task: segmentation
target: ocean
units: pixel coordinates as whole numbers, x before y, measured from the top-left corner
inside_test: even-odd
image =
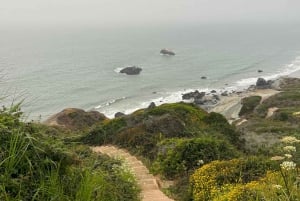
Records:
[[[287,25],[252,24],[244,25],[231,24],[225,25],[184,25],[147,26],[108,28],[101,27],[63,28],[10,28],[0,27],[0,69],[1,77],[0,86],[2,103],[7,105],[23,100],[22,109],[28,119],[43,120],[67,107],[73,107],[102,112],[109,117],[113,117],[116,112],[130,113],[137,109],[146,107],[152,102],[160,104],[180,101],[182,93],[197,89],[201,91],[209,91],[213,89],[220,91],[242,90],[255,83],[258,77],[269,79],[274,79],[280,76],[284,76],[300,70],[300,26],[291,24]],[[118,73],[121,68],[134,65],[143,69],[140,75],[126,75]],[[168,48],[175,52],[176,56],[164,56],[159,53],[162,48]],[[203,75],[208,79],[200,79]],[[257,72],[262,69],[262,73]]]

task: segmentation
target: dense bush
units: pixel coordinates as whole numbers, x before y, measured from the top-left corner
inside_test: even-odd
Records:
[[[170,179],[180,176],[187,175],[192,171],[205,163],[209,163],[209,162],[214,160],[229,159],[236,157],[238,153],[234,147],[225,141],[212,138],[195,138],[193,139],[171,139],[163,141],[157,146],[159,150],[157,159],[154,164],[154,169],[159,173]]]
[[[121,130],[123,128],[127,126],[126,122],[124,118],[118,118],[111,120],[107,121],[100,125],[98,125],[89,132],[88,135],[81,139],[83,142],[94,145],[99,145],[107,143],[111,143],[114,137],[114,134]]]
[[[218,113],[212,112],[210,114],[205,117],[203,121],[208,125],[208,131],[206,132],[210,133],[211,136],[215,136],[220,138],[222,139],[226,138],[229,142],[238,147],[242,147],[243,146],[243,142],[240,138],[240,133],[237,132],[232,125],[230,125],[224,116]]]
[[[97,200],[105,200],[109,201],[122,200],[126,201],[137,200],[139,191],[137,187],[134,179],[127,169],[124,169],[120,162],[106,158],[93,156],[87,147],[78,147],[71,145],[66,146],[60,139],[53,136],[43,136],[46,130],[42,130],[43,126],[37,126],[32,123],[24,123],[19,120],[21,114],[17,105],[11,109],[3,108],[0,112],[0,200],[10,201],[11,200],[39,200],[43,201],[52,200],[57,200],[61,201],[68,200],[82,201]]]
[[[165,139],[172,138],[189,138],[213,136],[222,139],[227,140],[235,145],[240,146],[242,144],[239,138],[239,133],[234,130],[234,129],[221,114],[213,113],[208,113],[192,104],[182,103],[176,103],[172,104],[165,104],[149,109],[139,110],[130,115],[106,121],[102,124],[94,128],[85,136],[79,140],[92,145],[110,144],[114,144],[126,148],[151,160],[155,158],[157,153],[157,149],[156,144]]]
[[[249,96],[251,97],[246,97],[242,99],[241,104],[242,102],[242,107],[239,113],[239,116],[247,115],[251,113],[252,113],[256,106],[257,107],[259,105],[262,98],[261,96]]]
[[[218,200],[221,195],[227,192],[231,186],[235,186],[239,184],[244,184],[260,178],[264,176],[268,170],[276,168],[270,161],[261,158],[251,157],[250,158],[240,159],[235,159],[227,161],[214,161],[201,167],[202,168],[197,169],[190,179],[191,181],[191,188],[192,196],[195,201]],[[234,199],[228,199],[231,200],[236,200]]]

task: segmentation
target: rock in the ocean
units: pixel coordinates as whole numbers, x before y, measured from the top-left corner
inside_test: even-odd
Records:
[[[53,126],[57,126],[73,130],[78,130],[86,128],[91,126],[96,123],[100,122],[106,119],[107,119],[103,114],[96,111],[85,112],[84,110],[75,108],[68,108],[54,115],[44,122],[47,125]]]
[[[202,76],[201,79],[207,79],[207,77],[206,76]]]
[[[228,92],[226,91],[225,91],[221,93],[221,96],[228,96]]]
[[[115,113],[114,117],[116,118],[120,117],[125,116],[125,114],[121,112],[116,112],[118,113]]]
[[[167,49],[162,49],[160,52],[161,54],[166,55],[170,55],[174,56],[176,54],[172,51]]]
[[[215,90],[211,90],[211,93],[216,93],[218,91]]]
[[[140,74],[140,73],[142,70],[143,69],[135,66],[130,66],[132,67],[126,67],[121,70],[120,73],[124,73],[128,75],[136,75]]]
[[[256,72],[260,73],[264,71],[263,70],[259,70]]]
[[[195,99],[200,99],[204,97],[205,96],[205,92],[199,92],[197,89],[196,91],[183,94],[182,97],[183,100],[186,100],[194,98]]]

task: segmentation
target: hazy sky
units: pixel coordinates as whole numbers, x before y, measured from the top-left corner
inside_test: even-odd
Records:
[[[90,25],[94,24],[99,25],[117,25],[138,24],[183,23],[240,22],[289,22],[300,21],[300,0],[0,0],[0,25],[62,25]]]

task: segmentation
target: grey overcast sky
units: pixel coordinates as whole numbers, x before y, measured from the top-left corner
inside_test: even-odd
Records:
[[[116,25],[139,24],[180,23],[209,23],[238,22],[278,22],[282,23],[289,22],[300,22],[300,0],[0,0],[0,25],[60,25]]]

